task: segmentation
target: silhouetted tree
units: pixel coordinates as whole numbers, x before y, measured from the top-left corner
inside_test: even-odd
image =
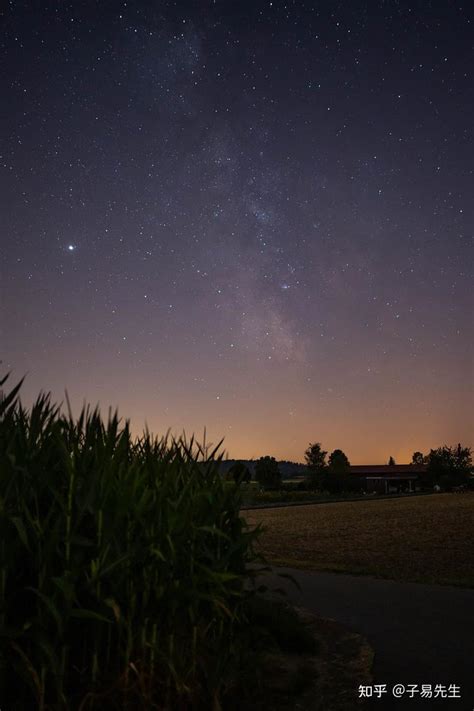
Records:
[[[412,464],[419,465],[423,465],[425,462],[425,458],[422,452],[416,451],[415,451],[412,456]]]
[[[320,443],[310,443],[309,446],[305,452],[305,459],[308,470],[309,477],[308,478],[308,484],[313,488],[322,488],[323,482],[323,477],[326,466],[326,459],[327,451],[323,450]]]
[[[255,480],[264,488],[279,488],[281,485],[281,474],[279,470],[278,465],[274,457],[266,456],[261,458],[256,462],[255,469]]]
[[[322,469],[326,466],[326,459],[327,451],[322,450],[321,444],[317,443],[311,444],[311,442],[309,446],[305,452],[305,460],[308,467],[311,471],[318,471]]]
[[[350,464],[348,458],[342,450],[336,448],[330,455],[328,461],[328,465],[325,469],[322,479],[322,487],[332,493],[339,493],[343,491],[349,490],[351,485],[349,472]]]
[[[396,464],[395,460],[391,455],[388,462],[389,467],[390,466],[394,466]]]
[[[436,449],[431,449],[427,459],[428,465],[427,480],[431,485],[438,484],[445,488],[450,488],[453,486],[465,485],[469,483],[473,465],[471,448],[463,447],[460,443],[452,447],[445,445]]]
[[[249,483],[251,479],[251,475],[249,470],[247,466],[241,461],[236,461],[230,468],[227,474],[227,478],[232,481],[232,479],[237,483]]]
[[[333,472],[338,473],[349,473],[350,463],[345,453],[341,449],[336,449],[330,454],[328,462],[328,466]]]

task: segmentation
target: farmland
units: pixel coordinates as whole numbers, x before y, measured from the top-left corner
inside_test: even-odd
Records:
[[[474,567],[472,545],[474,538],[474,493],[444,494],[401,499],[323,504],[249,511],[243,514],[250,525],[262,523],[265,530],[260,542],[261,549],[270,563],[308,569],[372,575],[377,577],[405,581],[474,586]]]

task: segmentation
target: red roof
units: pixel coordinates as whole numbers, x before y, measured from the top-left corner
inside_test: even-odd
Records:
[[[382,476],[393,477],[411,475],[416,476],[427,471],[427,465],[408,464],[396,465],[350,465],[350,473],[359,476],[367,477],[376,476]]]

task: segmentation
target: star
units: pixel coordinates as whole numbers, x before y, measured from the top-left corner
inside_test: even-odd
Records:
[[[470,416],[468,355],[473,349],[469,323],[472,283],[468,199],[473,178],[468,158],[470,77],[465,60],[473,46],[465,12],[448,2],[442,24],[420,4],[397,2],[396,22],[389,2],[367,15],[364,2],[335,3],[313,3],[241,2],[244,13],[234,13],[230,3],[213,3],[203,13],[185,12],[193,3],[161,3],[159,21],[149,2],[123,3],[111,16],[104,3],[78,9],[72,18],[68,2],[32,17],[23,3],[9,3],[9,41],[2,46],[9,82],[4,114],[9,145],[0,162],[9,184],[3,229],[11,235],[11,267],[2,279],[6,301],[0,310],[16,340],[14,370],[39,373],[29,385],[32,391],[48,385],[59,392],[75,383],[77,397],[116,403],[123,416],[148,419],[152,430],[211,427],[216,437],[224,433],[232,455],[267,454],[300,460],[306,439],[328,436],[356,462],[378,461],[380,447],[408,449],[412,414],[420,448],[438,445],[430,435],[438,426],[455,427],[442,401],[456,399],[456,438],[467,440]],[[391,404],[384,422],[384,441],[371,441],[387,402]],[[38,337],[38,324],[50,324],[48,348]],[[431,422],[417,409],[423,401],[433,402]],[[435,368],[446,373],[433,400]],[[323,396],[330,407],[330,427],[325,409],[315,407]],[[247,27],[258,27],[259,49]],[[341,408],[341,391],[353,410]],[[364,379],[378,378],[363,393]],[[222,415],[236,392],[237,403]],[[385,378],[377,357],[387,365]]]

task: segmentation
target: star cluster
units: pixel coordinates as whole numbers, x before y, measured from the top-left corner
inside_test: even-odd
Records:
[[[4,256],[1,277],[2,363],[19,375],[30,372],[23,391],[29,399],[42,387],[61,399],[65,387],[78,407],[84,399],[118,407],[138,432],[146,421],[152,431],[201,432],[206,425],[214,442],[222,437],[231,457],[270,455],[300,460],[309,440],[344,449],[353,463],[409,459],[411,452],[454,440],[472,444],[473,308],[472,294],[473,178],[472,110],[474,105],[472,29],[469,4],[429,2],[265,2],[131,2],[9,3],[3,14],[1,42],[6,90],[1,167]]]

